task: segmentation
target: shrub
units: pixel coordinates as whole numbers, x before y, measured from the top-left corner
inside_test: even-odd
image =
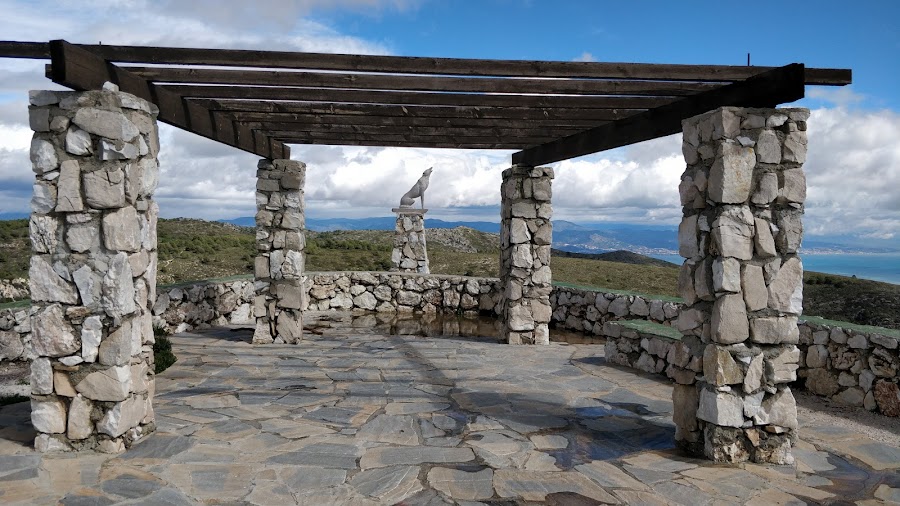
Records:
[[[154,331],[155,341],[153,347],[155,367],[154,373],[158,374],[161,373],[177,361],[177,357],[172,352],[171,342],[169,339],[169,334],[164,328],[158,327],[154,327]]]

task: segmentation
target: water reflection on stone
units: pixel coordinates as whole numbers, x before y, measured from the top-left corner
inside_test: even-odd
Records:
[[[400,314],[394,313],[314,312],[310,311],[304,314],[304,331],[318,335],[369,334],[378,334],[432,337],[459,337],[488,342],[498,342],[500,323],[494,316],[444,313],[428,313]],[[595,344],[602,345],[605,341],[596,337],[561,329],[551,329],[551,342],[575,344]]]

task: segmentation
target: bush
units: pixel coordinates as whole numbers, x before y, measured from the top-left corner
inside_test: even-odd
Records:
[[[168,337],[169,333],[164,329],[159,327],[154,328],[155,341],[153,347],[155,367],[154,373],[158,374],[164,371],[177,361],[177,357],[172,352],[171,342]]]

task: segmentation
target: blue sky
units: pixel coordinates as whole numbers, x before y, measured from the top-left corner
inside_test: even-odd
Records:
[[[807,99],[795,104],[811,108],[806,230],[808,235],[847,233],[870,239],[900,240],[900,156],[900,33],[900,2],[773,1],[739,2],[645,2],[485,0],[271,0],[263,3],[231,0],[84,0],[77,2],[0,0],[0,38],[11,40],[45,40],[62,37],[72,42],[197,47],[211,47],[473,58],[575,60],[744,65],[749,51],[754,65],[778,65],[799,61],[813,67],[852,67],[855,83],[843,88],[807,87]],[[508,165],[510,152],[295,146],[292,157],[308,163],[307,210],[315,217],[384,216],[426,167],[435,166],[428,202],[433,218],[497,221],[500,173]],[[558,219],[676,224],[681,214],[676,188],[684,166],[678,135],[555,164],[554,207]],[[156,196],[165,217],[186,216],[214,219],[253,215],[256,157],[166,126],[162,127],[161,182]],[[32,177],[28,160],[27,89],[55,88],[43,75],[43,62],[0,60],[0,213],[28,212]]]

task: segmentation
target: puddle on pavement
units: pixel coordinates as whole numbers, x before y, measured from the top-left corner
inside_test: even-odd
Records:
[[[836,467],[828,471],[817,471],[814,475],[832,480],[833,485],[821,486],[816,488],[833,493],[840,499],[851,503],[855,501],[870,498],[879,485],[884,484],[894,488],[900,488],[900,473],[895,469],[879,471],[870,468],[864,464],[855,462],[851,459],[847,459],[830,453],[827,458],[828,463]]]
[[[456,337],[480,340],[487,342],[497,342],[501,324],[495,317],[480,315],[460,315],[448,313],[424,314],[364,313],[356,314],[349,312],[313,312],[307,316],[304,323],[304,332],[320,335],[339,335],[348,333],[401,335],[427,337]],[[603,340],[568,330],[551,328],[550,337],[551,342],[574,344],[604,344]]]

